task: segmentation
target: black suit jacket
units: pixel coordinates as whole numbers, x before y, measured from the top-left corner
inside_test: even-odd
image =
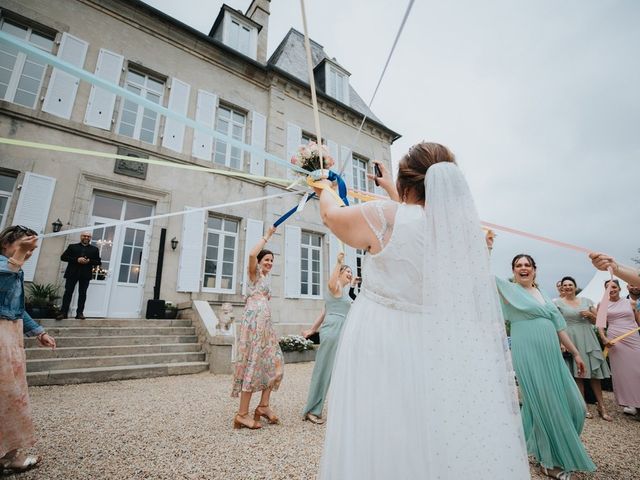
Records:
[[[94,266],[101,265],[101,261],[98,248],[90,244],[85,246],[81,243],[77,243],[75,244],[70,244],[60,258],[64,261],[68,263],[64,276],[65,278],[90,279],[92,275],[92,270]],[[76,261],[81,257],[86,257],[89,259],[89,263],[85,264],[81,264]]]

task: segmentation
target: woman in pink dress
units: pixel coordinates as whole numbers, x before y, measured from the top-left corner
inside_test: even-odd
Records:
[[[604,344],[609,347],[609,352],[614,393],[618,404],[625,407],[625,413],[636,414],[636,409],[640,407],[640,334],[636,332],[613,344],[612,340],[640,326],[640,314],[628,299],[620,297],[620,288],[617,280],[610,280],[605,283],[605,287],[612,281],[607,316],[607,326],[606,335],[603,328],[599,328],[599,334]]]
[[[256,429],[261,427],[260,418],[265,417],[271,425],[280,422],[270,406],[270,395],[273,390],[277,390],[283,376],[283,355],[271,321],[270,303],[270,274],[274,256],[272,252],[263,248],[275,231],[275,227],[271,227],[268,232],[253,248],[249,254],[247,270],[249,281],[246,303],[242,318],[237,346],[237,358],[235,369],[232,396],[240,396],[239,410],[234,419],[234,428],[245,428]],[[249,415],[249,407],[252,395],[256,391],[261,391],[261,398],[252,419]]]

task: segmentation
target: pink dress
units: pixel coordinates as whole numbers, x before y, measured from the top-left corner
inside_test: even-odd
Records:
[[[609,349],[609,354],[614,392],[618,405],[640,408],[640,334],[635,333],[618,342]],[[612,339],[638,327],[634,316],[634,312],[628,299],[620,299],[609,304],[607,319],[608,324],[607,337]]]
[[[258,271],[256,282],[248,285],[248,293],[241,323],[237,347],[237,358],[235,369],[232,396],[237,397],[240,392],[253,392],[260,391],[270,388],[277,390],[282,379],[284,361],[281,349],[271,321],[271,314],[269,305],[270,295],[269,277],[261,275]]]
[[[31,447],[36,442],[34,427],[32,420],[26,377],[26,356],[23,344],[23,333],[22,320],[13,321],[0,319],[0,458],[12,450]]]

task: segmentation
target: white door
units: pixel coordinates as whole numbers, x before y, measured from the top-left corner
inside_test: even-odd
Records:
[[[140,318],[151,236],[151,221],[143,222],[95,229],[93,233],[92,244],[99,248],[102,264],[101,269],[95,269],[87,294],[87,299],[84,314],[88,317]],[[153,215],[154,205],[143,201],[97,192],[94,197],[91,224],[96,225],[111,223],[115,220],[126,220],[145,217]],[[76,305],[75,298],[71,305]]]

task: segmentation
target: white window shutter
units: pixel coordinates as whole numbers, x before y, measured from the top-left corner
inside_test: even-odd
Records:
[[[301,143],[302,139],[302,131],[301,127],[291,123],[287,123],[287,159],[290,160],[296,152]],[[288,178],[292,179],[296,178],[293,170],[288,168],[287,174]]]
[[[116,95],[104,89],[92,85],[84,120],[85,124],[106,130],[111,130],[112,118],[115,105]],[[116,53],[101,48],[100,50],[95,71],[96,76],[109,82],[117,85],[121,76],[124,61],[124,57]]]
[[[266,148],[266,131],[267,123],[266,116],[254,111],[252,114],[252,123],[251,142],[252,146],[259,148],[263,150]],[[251,152],[250,173],[256,175],[265,175],[265,159],[261,156]]]
[[[201,210],[183,214],[183,223],[181,245],[177,283],[177,291],[188,292],[196,292],[200,291],[200,284],[201,278],[203,250],[205,217],[205,212]],[[185,207],[185,210],[189,210],[193,207]]]
[[[339,163],[339,145],[335,142],[331,140],[327,139],[327,145],[329,152],[330,155],[336,163],[336,167],[335,168],[338,172],[341,166]]]
[[[296,226],[285,225],[285,298],[300,298],[301,274],[301,228]]]
[[[351,268],[353,276],[355,277],[357,272],[356,267],[357,267],[356,262],[356,253],[355,248],[345,245],[344,244],[345,252],[345,264]]]
[[[215,114],[217,103],[217,95],[202,90],[198,90],[195,121],[213,129],[214,128]],[[200,130],[194,130],[193,144],[192,149],[192,155],[203,160],[212,160],[212,152],[213,136],[205,133]]]
[[[171,82],[171,86],[168,104],[168,109],[184,116],[187,115],[190,91],[190,85],[174,77]],[[182,153],[184,140],[185,124],[172,118],[166,118],[162,142],[162,146],[177,152]]]
[[[332,273],[337,261],[337,257],[340,251],[340,242],[338,238],[333,234],[329,234],[329,249],[328,268],[328,272],[329,278]]]
[[[42,109],[44,111],[63,118],[70,119],[80,79],[58,69],[54,68],[50,80]],[[88,47],[88,43],[65,32],[62,35],[60,46],[57,55],[61,60],[83,69]]]
[[[345,146],[341,146],[340,167],[341,170],[344,164],[344,178],[348,188],[353,188],[352,153],[351,149]]]
[[[43,234],[47,225],[48,217],[56,182],[56,178],[30,173],[29,171],[25,175],[12,224],[27,226],[40,234]],[[33,281],[39,254],[41,248],[37,248],[31,257],[23,266],[25,281]],[[41,239],[37,244],[40,245]]]
[[[246,295],[247,287],[249,280],[248,275],[249,253],[254,246],[258,243],[263,234],[263,221],[247,218],[245,237],[245,247],[243,269],[242,295]]]

